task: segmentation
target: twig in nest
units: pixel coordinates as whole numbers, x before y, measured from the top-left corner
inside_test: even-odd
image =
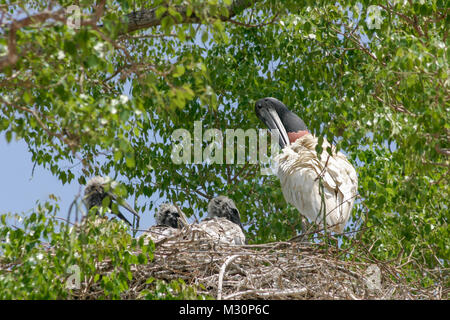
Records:
[[[297,289],[287,289],[283,290],[275,289],[256,289],[239,292],[234,293],[224,297],[224,300],[226,300],[238,297],[244,295],[249,295],[253,294],[260,297],[269,297],[274,298],[272,297],[294,296],[304,295],[308,292],[307,288],[301,288]]]
[[[223,279],[225,271],[229,263],[230,263],[240,255],[234,255],[229,257],[228,257],[224,264],[222,266],[220,270],[219,276],[219,280],[218,289],[217,299],[220,300],[222,299],[222,295]]]

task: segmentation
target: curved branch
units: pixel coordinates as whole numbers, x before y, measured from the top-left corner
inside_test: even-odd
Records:
[[[223,276],[224,278],[225,271],[228,265],[235,259],[241,256],[239,255],[235,255],[228,257],[222,266],[221,265],[218,281],[219,281],[218,288],[217,300],[221,300],[222,298]]]
[[[55,12],[46,11],[24,18],[20,20],[15,20],[9,25],[8,38],[8,52],[5,57],[0,58],[0,70],[8,66],[15,65],[19,58],[19,54],[16,46],[17,44],[16,34],[19,29],[29,26],[36,23],[41,23],[49,19],[52,19],[58,21],[65,21],[64,14],[64,9],[60,9]]]

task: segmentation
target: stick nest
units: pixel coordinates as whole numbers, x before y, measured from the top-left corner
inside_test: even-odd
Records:
[[[145,289],[153,290],[153,285],[145,282],[150,278],[167,281],[182,279],[188,284],[197,288],[197,293],[209,295],[215,299],[384,299],[441,299],[449,296],[449,289],[441,286],[426,289],[419,286],[415,287],[403,279],[396,268],[386,263],[372,261],[362,262],[344,261],[342,257],[346,253],[339,249],[333,248],[324,249],[323,245],[291,242],[278,242],[259,245],[249,245],[237,246],[220,243],[216,240],[206,238],[198,231],[184,229],[180,234],[155,243],[154,259],[146,265],[137,265],[133,271],[133,278],[129,284],[129,289],[121,295],[123,299],[142,299],[141,291]],[[99,272],[108,272],[108,265],[104,264]],[[92,288],[91,298],[96,289]]]

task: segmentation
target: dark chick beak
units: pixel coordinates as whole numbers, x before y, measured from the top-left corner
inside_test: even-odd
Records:
[[[245,235],[245,230],[241,222],[239,222],[239,225],[241,229],[244,233]]]
[[[127,202],[123,200],[119,201],[116,196],[112,193],[111,192],[107,192],[108,196],[112,199],[116,201],[118,204],[126,209],[135,216],[138,220],[138,222],[140,218],[138,214]],[[118,212],[117,216],[126,222],[131,226],[132,224],[119,212]]]
[[[116,214],[121,220],[125,221],[128,225],[132,226],[132,225],[119,210],[117,214]]]
[[[241,222],[239,220],[239,224],[238,224],[242,231],[245,236],[246,232]],[[245,242],[244,244],[248,244],[248,240],[246,237]]]
[[[241,222],[240,214],[237,208],[232,208],[231,210],[233,214],[231,216],[229,220],[240,226],[240,227],[245,234],[245,232],[244,228]]]
[[[280,118],[275,110],[269,106],[260,104],[257,103],[256,107],[256,111],[257,115],[266,125],[272,133],[279,133],[279,143],[282,149],[289,144],[289,138],[285,128]]]

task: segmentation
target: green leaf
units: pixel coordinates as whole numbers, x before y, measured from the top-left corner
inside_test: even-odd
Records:
[[[160,19],[162,16],[167,10],[167,8],[163,6],[159,6],[156,10],[155,13],[157,18]]]
[[[128,168],[132,168],[135,167],[135,160],[133,155],[130,155],[126,156],[126,165]]]
[[[181,65],[177,65],[173,74],[173,78],[174,77],[176,78],[181,76],[183,75],[185,71],[185,67]]]

